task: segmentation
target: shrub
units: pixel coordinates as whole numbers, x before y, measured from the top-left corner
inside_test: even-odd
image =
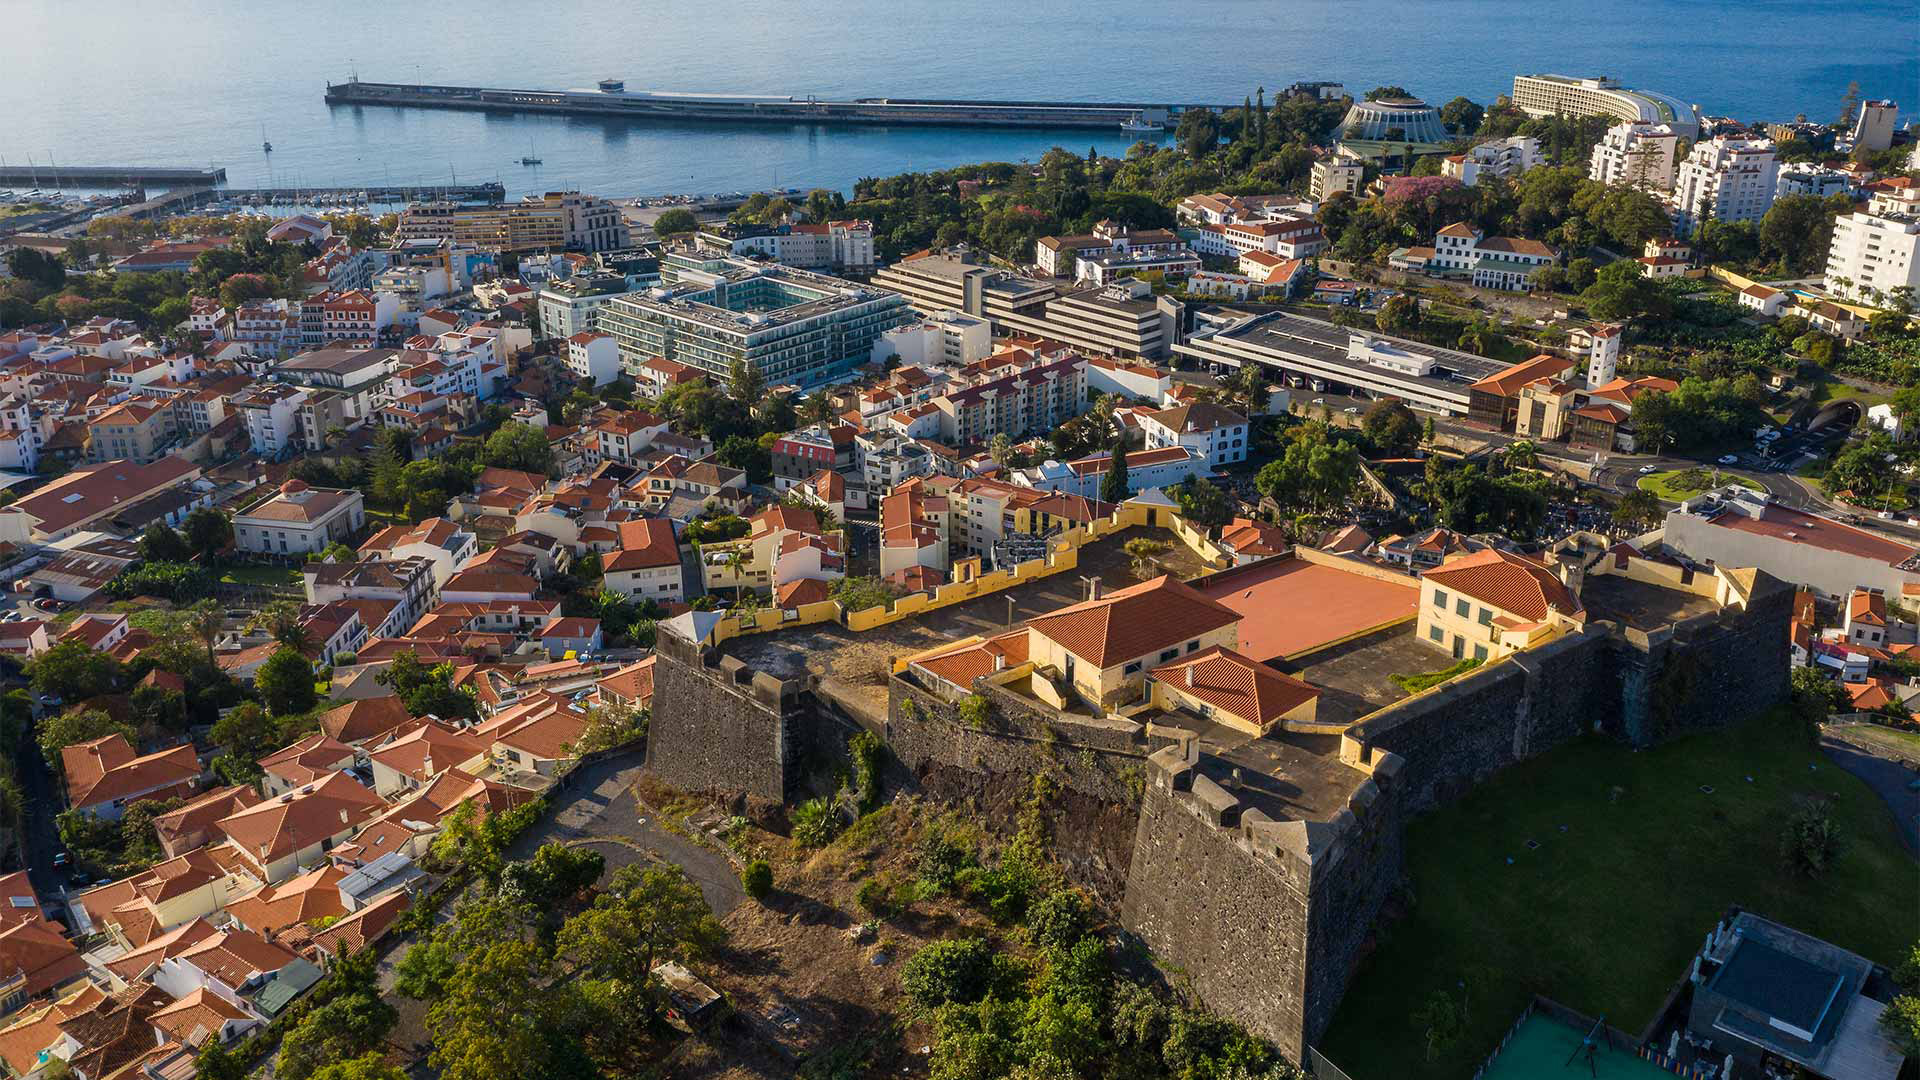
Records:
[[[1061,888],[1051,892],[1032,905],[1027,916],[1028,930],[1036,944],[1051,948],[1070,948],[1087,935],[1093,924],[1093,910],[1081,892],[1071,888]]]
[[[1887,1037],[1909,1058],[1920,1057],[1920,998],[1906,993],[1895,997],[1882,1014],[1879,1022]]]
[[[1847,845],[1846,839],[1831,814],[1829,802],[1823,800],[1807,800],[1789,820],[1781,835],[1780,848],[1782,858],[1789,870],[1802,877],[1812,878],[1822,876],[1843,855]]]
[[[741,874],[742,887],[748,895],[756,900],[762,900],[771,892],[773,885],[773,873],[770,865],[765,859],[754,859],[748,863]]]
[[[804,847],[821,847],[831,842],[840,830],[840,821],[838,813],[829,799],[823,797],[810,800],[796,808],[791,817],[791,834],[794,841]]]
[[[958,704],[958,714],[962,723],[977,730],[986,730],[991,713],[991,704],[983,694],[972,693]]]
[[[902,974],[902,986],[909,1000],[920,1007],[930,1009],[951,1003],[969,1004],[978,1001],[989,988],[993,967],[993,951],[986,941],[976,938],[933,942],[922,949],[905,964]]]
[[[880,774],[882,765],[882,741],[870,731],[862,730],[849,739],[849,751],[855,770],[855,799],[858,811],[862,814],[869,813],[879,805],[881,790]]]
[[[972,847],[956,838],[946,830],[930,827],[921,840],[917,866],[918,882],[930,893],[936,895],[952,891],[962,872],[978,864]]]
[[[856,894],[856,901],[862,909],[877,917],[885,918],[894,911],[894,901],[893,890],[887,882],[878,877],[870,877],[862,883]]]

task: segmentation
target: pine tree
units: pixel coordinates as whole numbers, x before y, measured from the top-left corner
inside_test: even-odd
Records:
[[[1241,119],[1240,141],[1247,143],[1257,149],[1260,144],[1258,127],[1254,117],[1253,103],[1251,96],[1243,97],[1243,107]]]
[[[1255,100],[1255,113],[1254,118],[1256,133],[1256,145],[1264,150],[1273,140],[1269,125],[1269,119],[1264,94],[1264,86],[1257,88]]]
[[[1118,503],[1124,501],[1129,493],[1129,474],[1125,441],[1121,440],[1116,442],[1112,452],[1109,469],[1103,479],[1100,490],[1100,500],[1109,503]]]
[[[734,361],[730,375],[730,384],[731,395],[736,402],[749,409],[753,408],[760,402],[765,384],[764,377],[756,365],[742,358]]]

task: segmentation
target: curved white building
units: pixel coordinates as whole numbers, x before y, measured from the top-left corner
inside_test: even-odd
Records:
[[[1607,115],[1630,123],[1669,126],[1677,136],[1690,139],[1698,137],[1700,127],[1697,111],[1693,106],[1669,95],[1650,91],[1625,88],[1606,76],[1584,78],[1547,74],[1515,75],[1512,99],[1515,106],[1532,116],[1571,115]]]
[[[1423,144],[1446,143],[1451,139],[1436,108],[1416,99],[1383,98],[1376,100],[1356,102],[1342,120],[1340,141],[1364,141]]]

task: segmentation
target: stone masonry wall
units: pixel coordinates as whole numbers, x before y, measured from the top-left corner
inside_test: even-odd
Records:
[[[669,633],[660,634],[656,649],[654,704],[649,737],[648,769],[666,784],[690,792],[738,792],[784,803],[798,786],[811,708],[806,686],[753,671],[736,658],[716,655]]]
[[[1162,962],[1185,973],[1205,1004],[1271,1041],[1296,1063],[1330,1023],[1380,904],[1398,881],[1400,870],[1399,825],[1391,788],[1400,763],[1384,753],[1374,778],[1363,782],[1348,806],[1326,822],[1275,821],[1247,806],[1196,770],[1180,746],[1153,754],[1148,787],[1142,802],[1121,924],[1142,938]]]
[[[1670,737],[1720,727],[1771,707],[1788,696],[1792,588],[1762,574],[1744,610],[1732,608],[1693,618],[1649,634],[1626,629],[1618,637],[1616,657],[1623,699],[1616,736],[1643,747]]]

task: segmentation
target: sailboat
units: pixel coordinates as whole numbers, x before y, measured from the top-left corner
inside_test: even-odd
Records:
[[[524,166],[537,166],[543,163],[531,143],[529,155],[524,156],[520,159],[520,163]]]
[[[266,139],[266,133],[263,122],[262,129],[263,140],[262,143],[263,152],[269,154],[273,153],[273,146],[271,142]]]

